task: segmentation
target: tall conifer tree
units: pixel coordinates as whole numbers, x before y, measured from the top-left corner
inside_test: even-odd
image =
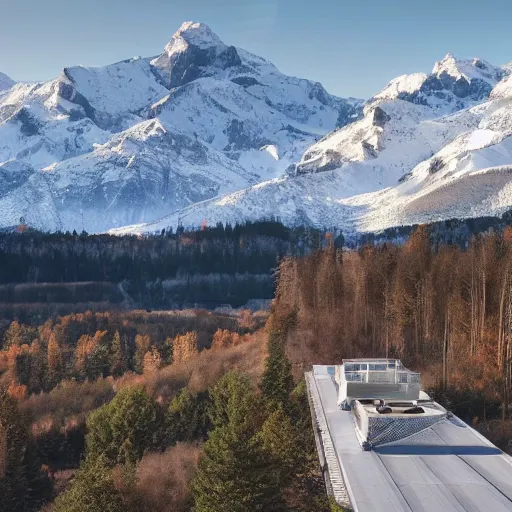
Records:
[[[290,394],[294,388],[294,384],[291,369],[291,364],[285,353],[283,336],[280,332],[271,331],[269,335],[268,350],[268,356],[265,363],[265,369],[262,377],[261,386],[261,390],[265,397],[271,402],[275,403],[275,405],[282,406],[284,410],[288,410]]]

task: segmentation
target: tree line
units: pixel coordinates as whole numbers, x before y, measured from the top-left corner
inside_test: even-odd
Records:
[[[321,247],[333,233],[310,228],[287,228],[277,221],[263,221],[255,223],[218,225],[188,232],[179,227],[176,232],[163,230],[161,234],[141,237],[130,236],[89,235],[85,233],[44,233],[28,230],[18,233],[0,233],[0,285],[18,285],[14,286],[0,286],[0,302],[75,302],[108,301],[114,303],[122,301],[118,290],[89,284],[94,283],[123,283],[123,289],[139,307],[165,307],[169,309],[193,306],[198,303],[208,307],[228,303],[237,308],[253,298],[271,298],[273,294],[272,272],[280,258],[286,255],[300,255]],[[343,235],[339,231],[335,235],[337,245],[343,245]],[[54,283],[62,286],[41,286],[40,283]],[[80,286],[69,286],[75,283],[90,283]]]
[[[34,393],[48,392],[64,380],[91,381],[101,377],[119,377],[129,371],[140,374],[159,369],[174,362],[184,362],[204,348],[235,345],[258,326],[251,312],[246,310],[233,317],[198,311],[181,313],[150,313],[143,311],[72,314],[46,321],[41,326],[32,326],[13,321],[5,331],[0,342],[0,383],[4,382],[17,397],[22,398]]]

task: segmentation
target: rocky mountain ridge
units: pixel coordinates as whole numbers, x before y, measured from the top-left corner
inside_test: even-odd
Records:
[[[248,52],[225,44],[205,24],[188,22],[182,25],[159,56],[152,58],[135,58],[100,68],[66,67],[56,79],[43,83],[9,83],[0,94],[0,225],[14,225],[23,216],[31,226],[47,230],[85,229],[94,233],[134,222],[151,221],[169,212],[197,202],[248,187],[283,174],[308,146],[336,127],[358,119],[362,110],[362,101],[333,97],[318,83],[283,75],[269,62]]]
[[[436,64],[431,75],[418,74],[399,77],[365,103],[362,118],[336,130],[308,148],[294,167],[291,174],[214,199],[190,206],[155,223],[132,226],[116,232],[150,232],[181,223],[189,227],[198,226],[205,219],[210,223],[252,220],[273,215],[289,225],[309,224],[321,227],[337,227],[349,232],[376,231],[394,226],[428,222],[457,217],[463,218],[487,215],[499,215],[512,207],[512,79],[509,66],[495,67],[480,59],[458,60],[449,54]]]
[[[318,83],[281,74],[273,64],[240,48],[227,45],[204,24],[187,22],[174,34],[160,56],[130,59],[100,68],[68,67],[54,80],[36,84],[16,83],[0,75],[0,226],[15,226],[21,217],[32,227],[49,231],[60,230],[130,232],[152,232],[183,223],[186,227],[276,217],[291,225],[339,226],[347,231],[372,231],[395,225],[502,212],[512,206],[510,171],[512,164],[512,66],[496,67],[481,59],[459,60],[449,54],[435,65],[432,72],[400,76],[367,101],[332,96]]]

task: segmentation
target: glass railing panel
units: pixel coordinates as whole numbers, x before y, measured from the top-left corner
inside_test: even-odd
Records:
[[[345,380],[348,382],[366,382],[366,376],[367,376],[366,372],[345,372]]]

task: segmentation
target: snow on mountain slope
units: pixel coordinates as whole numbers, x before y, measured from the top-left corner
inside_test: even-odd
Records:
[[[472,101],[473,106],[439,117],[439,108],[400,99],[373,101],[366,105],[363,118],[329,135],[307,150],[293,175],[265,182],[231,194],[193,205],[151,224],[132,226],[116,232],[150,232],[180,223],[189,227],[197,227],[205,220],[209,223],[252,220],[273,215],[290,225],[307,224],[326,227],[338,226],[348,232],[378,230],[398,225],[428,222],[457,217],[470,217],[480,215],[501,214],[512,206],[512,97],[509,78],[505,76],[485,97],[485,102]]]
[[[195,202],[226,194],[284,174],[308,147],[337,126],[344,125],[359,118],[363,101],[330,96],[319,83],[283,75],[269,62],[244,50],[226,45],[205,24],[188,22],[182,25],[159,56],[152,58],[135,58],[100,68],[66,67],[56,79],[44,83],[16,84],[0,94],[0,225],[10,225],[22,216],[41,229],[83,229],[101,231],[125,223],[148,221]]]
[[[394,188],[347,201],[347,205],[365,207],[367,212],[360,218],[359,230],[376,230],[404,223],[405,218],[407,224],[422,223],[456,217],[461,218],[493,214],[500,215],[512,207],[512,136],[505,137],[485,130],[477,130],[460,137],[451,145],[434,158],[442,160],[436,171],[429,162],[423,163],[414,170],[410,180]]]
[[[500,82],[496,86],[491,93],[490,98],[493,99],[503,99],[512,96],[512,74],[505,78]]]
[[[495,67],[482,59],[464,60],[456,59],[453,55],[448,54],[440,61],[436,62],[431,74],[418,73],[410,75],[404,75],[393,80],[381,91],[371,99],[369,103],[377,103],[397,99],[401,99],[414,103],[428,106],[436,110],[437,115],[451,113],[469,106],[486,99],[495,85],[507,74],[503,68]]]
[[[236,48],[242,63],[241,68],[232,68],[229,73],[231,80],[245,88],[249,94],[263,100],[270,107],[280,112],[300,124],[309,126],[311,130],[316,128],[316,133],[322,135],[336,127],[343,126],[359,118],[362,112],[363,101],[353,98],[344,99],[328,94],[320,83],[285,75],[279,72],[275,66],[260,58],[244,50]]]
[[[328,226],[337,226],[349,231],[354,229],[352,225],[353,208],[340,203],[335,197],[341,192],[335,171],[328,171],[320,175],[307,175],[296,178],[288,176],[267,181],[222,197],[194,204],[179,211],[174,212],[152,223],[138,224],[111,230],[110,233],[119,235],[129,233],[150,233],[159,232],[163,229],[180,225],[191,228],[197,228],[204,222],[211,225],[220,222],[232,224],[249,220],[267,219],[274,216],[280,219],[284,224],[292,226],[301,225]]]
[[[0,93],[9,89],[15,84],[15,81],[3,73],[0,72]]]
[[[63,93],[68,85],[66,81],[60,78],[43,84],[16,84],[4,96],[0,97],[0,166],[7,162],[15,162],[37,168],[46,166],[56,161],[72,157],[93,149],[93,144],[106,142],[109,134],[98,127],[90,118],[86,117],[82,107],[64,98]]]
[[[232,158],[264,177],[282,175],[287,167],[299,158],[301,153],[317,138],[315,130],[306,125],[300,125],[276,110],[271,108],[262,100],[248,94],[243,87],[233,82],[211,78],[202,78],[172,91],[170,95],[152,107],[150,116],[160,118],[164,124],[178,126],[181,130],[210,144],[219,151],[225,152]],[[255,152],[272,145],[276,148],[273,159],[255,159]]]
[[[40,199],[41,203],[29,204],[16,209],[17,195],[14,190],[0,198],[0,211],[4,212],[3,221],[8,225],[15,224],[21,214],[30,225],[55,230],[73,225],[81,229],[102,231],[114,226],[143,221],[160,216],[172,210],[256,183],[257,176],[252,175],[237,164],[203,142],[178,131],[166,128],[157,120],[148,120],[112,137],[103,145],[97,145],[92,152],[51,165],[41,170],[31,172],[22,185],[23,192],[27,197],[39,190],[41,194],[47,192],[44,200]],[[52,215],[49,220],[44,213],[50,203]]]
[[[140,117],[134,121],[140,121],[144,116],[144,110],[167,94],[168,90],[159,83],[152,71],[149,59],[135,58],[100,68],[73,67],[64,69],[64,73],[80,94],[85,98],[94,110],[94,119],[96,123],[116,132],[118,127],[128,128],[133,118],[129,114]],[[123,118],[128,117],[128,122]]]

